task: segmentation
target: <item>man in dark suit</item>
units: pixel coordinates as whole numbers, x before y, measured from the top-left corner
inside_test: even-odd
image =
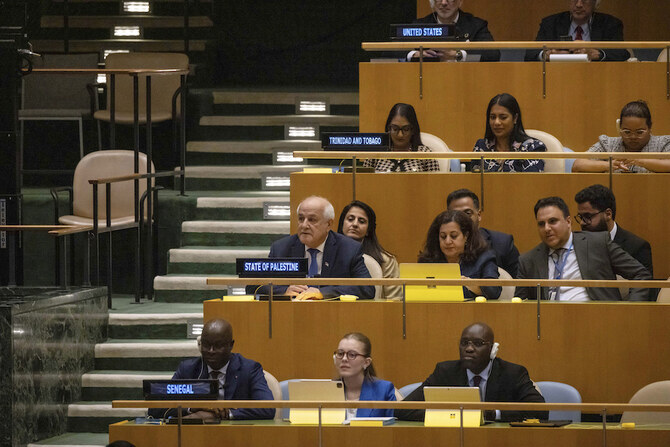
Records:
[[[601,0],[568,0],[570,10],[546,17],[541,22],[536,41],[580,40],[587,41],[623,41],[623,23],[617,17],[595,11]],[[525,57],[526,61],[538,61],[543,57],[547,58],[550,54],[563,53],[586,53],[591,61],[625,61],[630,57],[627,49],[613,49],[601,50],[592,48],[577,50],[548,50],[544,53],[540,50],[528,50]]]
[[[273,400],[273,396],[265,379],[261,364],[232,352],[234,342],[232,328],[228,321],[221,319],[214,319],[208,321],[204,326],[199,343],[201,357],[186,359],[180,363],[172,379],[218,379],[220,383],[219,398],[225,400]],[[233,408],[207,409],[189,408],[184,418],[213,419],[274,419],[275,409],[271,408],[262,409],[242,408],[237,409]],[[150,414],[157,418],[177,415],[176,409],[151,409]]]
[[[434,371],[420,386],[407,396],[404,401],[424,401],[424,386],[448,386],[479,387],[483,402],[546,402],[535,387],[525,367],[496,358],[498,344],[494,342],[494,335],[492,330],[486,323],[473,323],[463,330],[459,344],[460,360],[437,363]],[[485,411],[485,420],[519,421],[528,418],[547,419],[547,412],[521,411],[499,411]],[[396,410],[395,414],[399,419],[410,420],[424,420],[425,410]]]
[[[582,231],[596,232],[605,231],[609,232],[611,239],[644,266],[653,277],[653,268],[651,248],[649,242],[618,225],[615,220],[616,214],[616,200],[612,190],[600,184],[594,184],[578,192],[574,197],[578,205],[578,213],[575,218],[581,226]]]
[[[334,208],[325,198],[313,196],[304,200],[298,207],[298,233],[281,239],[273,243],[268,257],[308,257],[309,275],[313,277],[332,278],[371,278],[364,262],[360,243],[348,237],[330,230],[334,219]],[[362,299],[374,299],[375,290],[374,286],[341,286],[333,285],[314,287],[297,284],[288,286],[274,286],[273,294],[295,295],[299,299],[309,296],[314,293],[319,293],[324,297],[335,297],[341,295],[355,295]],[[270,289],[266,286],[258,288],[258,293],[268,294]],[[253,294],[256,286],[247,286],[247,293]]]
[[[429,0],[434,13],[416,20],[415,23],[429,23],[452,24],[456,24],[456,39],[460,41],[493,41],[494,39],[488,28],[487,21],[474,16],[461,10],[463,0]],[[424,57],[433,58],[438,58],[443,61],[457,59],[458,52],[454,50],[429,50],[424,50]],[[472,55],[481,55],[481,61],[497,61],[501,58],[499,50],[481,50],[479,51],[467,51]],[[418,58],[418,52],[413,52],[408,55],[408,59]]]
[[[518,279],[616,280],[616,274],[630,280],[648,280],[652,278],[646,268],[611,240],[607,232],[572,232],[569,210],[564,201],[558,197],[549,197],[538,200],[534,208],[538,230],[542,243],[520,257]],[[582,287],[568,287],[552,288],[548,291],[544,287],[541,292],[541,299],[566,301],[615,300],[622,299],[618,288]],[[630,288],[628,301],[645,301],[650,299],[649,289]],[[536,287],[516,287],[517,297],[537,299]]]
[[[479,229],[481,235],[489,245],[496,255],[496,262],[498,266],[506,271],[515,279],[518,273],[518,264],[519,252],[516,246],[512,235],[484,228],[479,226],[481,219],[481,214],[478,196],[469,189],[459,189],[450,193],[447,198],[447,210],[461,211],[467,214]]]

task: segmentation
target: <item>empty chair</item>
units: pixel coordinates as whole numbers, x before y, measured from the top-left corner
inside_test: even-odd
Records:
[[[293,381],[297,381],[301,379],[290,379],[288,380],[284,380],[279,383],[280,388],[281,392],[281,396],[282,400],[289,400],[289,396],[288,383]],[[284,408],[282,409],[278,409],[282,419],[289,419],[289,408]]]
[[[381,267],[377,261],[373,258],[367,254],[363,254],[364,261],[367,268],[370,274],[371,278],[383,278],[383,272]],[[382,285],[375,285],[375,294],[374,299],[381,299],[382,295]]]
[[[658,62],[667,62],[668,60],[668,50],[669,49],[665,48],[660,53],[657,59]]]
[[[434,152],[452,152],[446,143],[440,138],[432,134],[425,132],[421,132],[421,140],[424,145],[428,147]],[[452,170],[460,171],[460,166],[457,170],[453,168],[452,162],[455,162],[458,167],[460,164],[459,160],[439,159],[437,161],[439,165],[441,172],[448,172]]]
[[[547,148],[547,152],[562,152],[564,151],[562,143],[554,136],[546,132],[533,129],[526,129],[526,134],[531,137],[539,140],[543,142]],[[544,159],[544,172],[558,172],[562,173],[565,172],[565,159]]]
[[[275,377],[271,373],[267,372],[269,371],[263,370],[264,376],[269,388],[272,393],[274,400],[282,400],[282,392],[281,387],[279,383]],[[282,420],[282,413],[278,407],[275,413],[275,420]]]
[[[515,288],[514,286],[504,286],[498,299],[502,301],[511,301],[514,296]],[[509,273],[505,270],[498,266],[499,279],[513,279]]]
[[[581,403],[582,399],[580,394],[576,388],[564,383],[548,381],[536,382],[536,384],[547,403]],[[559,411],[551,410],[549,413],[549,420],[570,420],[574,423],[581,422],[581,411]]]
[[[651,383],[645,386],[635,393],[629,402],[631,404],[670,404],[670,380]],[[670,412],[639,412],[625,411],[622,416],[621,423],[632,422],[639,424],[649,424],[670,423]]]
[[[422,382],[418,382],[406,385],[399,389],[399,391],[403,398],[404,399],[422,384]]]

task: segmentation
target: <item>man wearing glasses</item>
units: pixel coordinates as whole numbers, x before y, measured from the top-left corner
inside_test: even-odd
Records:
[[[578,213],[574,218],[581,226],[582,231],[594,232],[605,231],[609,233],[610,239],[641,263],[653,277],[653,269],[651,248],[649,242],[622,228],[615,222],[616,212],[616,200],[612,190],[600,184],[594,184],[578,192],[575,197],[578,207]]]
[[[179,365],[172,379],[218,379],[220,383],[219,398],[227,401],[234,400],[273,400],[273,396],[265,379],[263,369],[260,363],[245,358],[237,353],[231,353],[234,343],[232,327],[228,321],[221,319],[212,319],[205,323],[198,345],[201,356],[184,360]],[[222,419],[274,419],[275,408],[254,409],[250,408],[233,408],[207,409],[189,408],[183,417],[191,419],[213,420]],[[177,415],[177,409],[151,409],[149,413],[155,418],[159,418]],[[225,403],[230,406],[230,401]]]
[[[568,205],[559,197],[548,197],[539,200],[534,207],[538,232],[542,242],[528,252],[521,255],[519,262],[519,279],[615,280],[617,274],[628,280],[651,280],[651,275],[646,268],[611,240],[608,232],[572,232]],[[541,299],[560,301],[584,302],[593,300],[608,301],[620,301],[622,298],[618,288],[582,287],[567,286],[563,287],[541,288]],[[650,301],[650,289],[630,288],[628,301]],[[516,287],[516,295],[522,298],[537,299],[537,287]]]
[[[568,11],[563,12],[546,17],[542,21],[535,41],[542,41],[579,40],[586,41],[623,41],[623,23],[616,17],[596,11],[602,0],[568,0]],[[547,58],[552,54],[579,53],[588,55],[590,61],[625,61],[630,57],[627,49],[609,49],[605,50],[590,48],[576,50],[527,50],[525,60],[530,61],[535,61]]]
[[[460,41],[493,41],[494,39],[488,28],[488,24],[486,20],[481,19],[461,10],[463,0],[430,0],[430,5],[434,12],[424,17],[416,20],[415,23],[422,23],[429,24],[433,23],[446,24],[455,24],[456,39]],[[435,58],[441,61],[459,60],[459,53],[462,57],[463,52],[454,50],[433,50],[429,49],[424,51],[424,58]],[[467,52],[471,55],[480,55],[480,61],[498,61],[501,53],[497,50],[476,50]],[[408,54],[407,59],[410,60],[419,58],[419,51],[413,51]]]
[[[432,374],[416,389],[406,397],[403,401],[421,401],[425,400],[423,387],[427,386],[476,387],[480,389],[481,400],[487,402],[529,402],[542,403],[546,401],[533,384],[525,367],[496,358],[498,346],[494,341],[493,330],[486,323],[478,322],[466,327],[462,332],[459,344],[460,360],[444,361],[437,364]],[[518,421],[528,418],[547,419],[547,412],[529,411],[501,411],[485,411],[485,420]],[[425,410],[396,410],[395,414],[399,419],[410,420],[424,420]]]

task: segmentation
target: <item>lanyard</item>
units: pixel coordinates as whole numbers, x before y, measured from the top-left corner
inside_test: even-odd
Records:
[[[554,279],[562,279],[563,271],[567,262],[568,255],[573,248],[573,244],[567,249],[567,250],[563,257],[557,262],[554,260],[553,255],[551,258],[555,268]]]

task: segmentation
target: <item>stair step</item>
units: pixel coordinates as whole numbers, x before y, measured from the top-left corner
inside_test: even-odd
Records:
[[[112,408],[111,402],[78,402],[73,404],[68,405],[67,429],[71,432],[83,432],[106,433],[109,425],[121,421],[145,416],[147,410],[142,408]]]
[[[229,248],[207,247],[184,247],[170,250],[169,255],[168,274],[183,274],[232,275],[236,274],[236,268],[235,263],[237,257],[244,258],[267,257],[269,253],[269,247],[243,247]]]
[[[172,379],[173,371],[106,371],[93,371],[82,376],[82,401],[132,400],[140,400],[144,398],[143,389],[143,380],[147,379],[160,380],[165,380]]]
[[[58,447],[105,447],[109,441],[109,437],[107,433],[95,433],[84,432],[80,433],[67,433],[54,437],[27,444],[27,447],[60,446]]]
[[[187,151],[190,153],[228,153],[251,154],[272,154],[273,150],[281,149],[286,151],[295,150],[321,150],[321,140],[266,140],[264,141],[190,141],[187,145]]]
[[[185,245],[216,246],[227,246],[270,245],[278,239],[290,233],[290,221],[188,221],[182,223],[182,240]]]
[[[207,278],[214,277],[233,277],[237,278],[237,275],[206,274],[195,275],[167,274],[169,275],[158,276],[154,278],[154,286],[155,300],[161,302],[201,302],[212,299],[218,299],[227,294],[227,286],[217,285],[207,285]]]
[[[145,28],[184,28],[184,17],[174,16],[129,15],[107,16],[83,16],[71,15],[68,20],[69,27],[74,28],[112,28],[115,26],[128,26],[139,25]],[[42,28],[62,28],[64,25],[64,20],[62,15],[56,16],[42,16],[40,22]],[[189,19],[189,27],[212,27],[213,23],[209,17],[205,16],[191,16]]]
[[[300,125],[317,124],[321,126],[344,126],[359,127],[359,116],[330,115],[275,115],[253,116],[226,116],[216,115],[214,116],[202,116],[199,122],[201,126],[283,126],[288,124],[295,125]]]
[[[186,186],[188,190],[208,191],[209,190],[217,191],[224,190],[229,191],[233,190],[237,191],[242,190],[262,190],[262,185],[261,177],[263,173],[271,173],[277,176],[287,176],[292,172],[302,171],[305,167],[301,165],[285,165],[280,167],[271,165],[257,165],[253,166],[186,166]],[[291,188],[287,185],[274,189],[287,190]],[[179,188],[179,181],[178,177],[175,181],[175,188]]]
[[[195,211],[194,219],[203,220],[223,220],[246,221],[260,221],[264,220],[263,207],[263,203],[288,203],[290,199],[289,193],[284,191],[259,191],[257,196],[233,197],[201,197],[197,199],[197,207]]]
[[[213,92],[213,98],[214,104],[234,103],[241,104],[295,104],[297,97],[301,97],[328,98],[330,104],[344,105],[359,104],[359,96],[357,92],[293,92],[271,91],[248,91],[240,90],[230,91],[218,90]]]
[[[193,322],[202,323],[203,317],[202,312],[196,313],[153,314],[149,313],[144,314],[140,313],[134,314],[110,314],[108,330],[108,337],[115,339],[137,339],[141,338],[152,339],[176,339],[183,340],[187,335],[188,322]]]
[[[184,51],[184,40],[159,40],[137,39],[99,39],[95,40],[69,40],[69,52],[94,52],[103,50],[128,50],[150,52],[180,52]],[[64,43],[61,38],[60,40],[32,40],[33,47],[34,51],[45,52],[64,52]],[[189,51],[205,51],[206,40],[189,40]]]
[[[95,346],[95,370],[120,370],[164,371],[175,370],[180,361],[187,357],[194,357],[200,355],[195,340],[186,340],[182,339],[178,340],[168,339],[111,339]]]

